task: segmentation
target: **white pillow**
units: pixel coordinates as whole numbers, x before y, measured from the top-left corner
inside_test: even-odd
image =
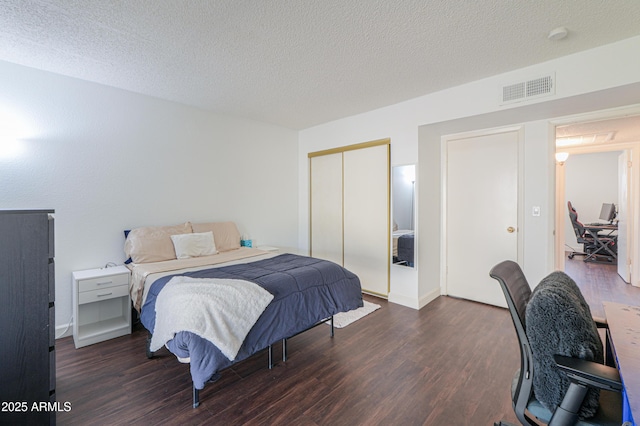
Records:
[[[217,252],[212,231],[211,232],[195,233],[171,235],[171,239],[175,249],[177,259],[182,259],[216,254]]]

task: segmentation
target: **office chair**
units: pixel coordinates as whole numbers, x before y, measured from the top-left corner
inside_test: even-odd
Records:
[[[534,354],[526,330],[526,308],[533,293],[519,265],[512,261],[505,261],[491,268],[490,276],[498,281],[504,293],[518,339],[521,356],[521,365],[512,382],[512,402],[515,413],[522,425],[547,425],[551,426],[590,425],[622,425],[622,398],[620,393],[622,386],[618,371],[614,368],[582,359],[559,355],[552,356],[556,366],[569,380],[569,385],[560,404],[552,411],[547,408],[537,398],[534,391],[534,381],[536,372],[534,368]],[[601,389],[598,408],[594,417],[587,419],[578,419],[578,414],[589,389]],[[493,426],[507,425],[507,423],[497,422]]]
[[[572,260],[575,255],[581,255],[586,256],[584,262],[597,262],[603,260],[610,262],[614,261],[614,256],[608,253],[609,250],[617,254],[617,238],[614,236],[600,235],[596,231],[597,241],[591,232],[578,219],[578,214],[570,200],[567,204],[569,212],[569,216],[575,233],[577,242],[583,245],[583,252],[579,252],[573,251],[569,253],[568,258]]]

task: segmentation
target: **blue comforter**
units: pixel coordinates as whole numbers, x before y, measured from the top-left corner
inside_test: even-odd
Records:
[[[290,254],[284,254],[272,258],[248,263],[209,269],[181,274],[195,278],[217,278],[240,279],[253,282],[271,293],[274,297],[247,336],[234,361],[230,360],[212,343],[190,332],[179,332],[167,345],[170,351],[180,358],[189,358],[192,379],[196,389],[203,389],[206,382],[217,372],[235,362],[243,360],[274,343],[292,336],[337,313],[351,310],[363,306],[360,282],[357,276],[333,262]],[[151,287],[141,311],[141,322],[152,334],[155,326],[155,304],[157,296],[174,274],[156,280]]]
[[[401,235],[398,239],[397,253],[397,257],[399,261],[406,261],[409,266],[414,266],[414,234],[412,233],[410,234]]]

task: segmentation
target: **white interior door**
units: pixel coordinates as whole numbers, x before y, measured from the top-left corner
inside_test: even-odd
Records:
[[[310,162],[311,199],[310,203],[311,219],[311,256],[332,261],[343,266],[343,194],[342,181],[343,175],[342,152],[314,157],[311,157]]]
[[[455,139],[445,138],[447,158],[445,231],[446,247],[445,292],[450,295],[499,306],[506,306],[504,296],[497,282],[489,277],[489,271],[496,264],[504,260],[517,260],[518,246],[518,159],[519,132],[516,130]]]
[[[359,276],[363,291],[386,296],[389,292],[389,144],[376,146],[344,152],[344,267]]]
[[[628,254],[628,226],[629,208],[628,197],[629,191],[628,184],[629,180],[628,165],[630,160],[629,151],[624,151],[619,155],[618,160],[618,213],[617,217],[618,223],[618,236],[617,269],[618,273],[626,283],[630,283],[631,278],[628,259],[630,258]]]

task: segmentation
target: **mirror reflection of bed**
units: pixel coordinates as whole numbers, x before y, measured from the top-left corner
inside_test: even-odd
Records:
[[[392,215],[393,219],[392,226],[392,264],[407,267],[415,267],[415,173],[415,165],[394,166],[392,172]]]

